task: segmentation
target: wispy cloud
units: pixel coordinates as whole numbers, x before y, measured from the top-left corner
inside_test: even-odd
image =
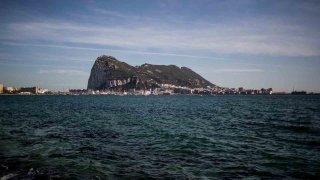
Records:
[[[19,62],[17,63],[16,63],[0,62],[0,65],[4,66],[2,67],[7,66],[11,66],[15,67],[19,66],[32,67],[41,67],[56,68],[65,68],[65,66],[54,65],[40,64],[28,64]],[[74,68],[75,69],[79,69],[78,67],[74,67]],[[69,68],[73,68],[73,67],[67,67]]]
[[[26,62],[26,59],[32,59],[32,61],[41,61],[41,62],[46,61],[48,62],[53,61],[53,62],[57,61],[61,61],[68,62],[66,61],[75,62],[92,62],[93,60],[88,59],[84,57],[77,56],[77,57],[72,56],[68,56],[64,54],[62,55],[55,55],[54,57],[51,55],[39,52],[35,52],[37,53],[22,54],[2,53],[0,53],[0,62],[16,61],[25,62]],[[4,42],[0,43],[0,44],[4,44],[14,46],[26,46],[30,47],[31,46],[46,47],[45,45],[33,44],[18,43]]]
[[[256,73],[265,72],[265,70],[261,69],[241,69],[233,68],[230,68],[226,69],[219,69],[214,72],[221,73]]]
[[[114,11],[109,10],[100,8],[95,8],[97,7],[93,8],[90,10],[96,13],[100,16],[108,16],[120,18],[124,19],[128,19],[132,20],[132,19],[136,20],[153,21],[159,21],[159,19],[143,16],[138,16],[131,14],[130,15],[121,13]]]
[[[39,74],[51,74],[66,75],[73,75],[77,76],[82,75],[87,76],[90,74],[87,72],[78,70],[68,69],[49,69],[51,70],[45,69],[47,70],[41,70],[40,69]]]
[[[104,48],[96,48],[82,47],[67,45],[56,45],[41,43],[25,43],[7,42],[1,42],[4,44],[18,46],[25,46],[44,47],[53,48],[72,49],[81,50],[98,51],[102,51],[121,52],[135,54],[151,55],[170,56],[182,57],[191,58],[206,59],[225,60],[225,58],[209,56],[201,56],[184,54],[168,53],[153,52],[147,51],[127,50],[116,49]],[[75,59],[71,59],[69,60],[78,61],[91,61],[89,60],[83,60]]]
[[[257,21],[251,21],[247,23],[240,22],[225,24],[200,24],[194,27],[187,28],[185,27],[173,27],[169,24],[151,24],[123,26],[109,26],[83,25],[62,21],[56,21],[52,22],[48,22],[34,22],[12,23],[8,25],[6,31],[0,34],[0,38],[4,40],[27,41],[38,41],[56,43],[76,43],[100,45],[112,46],[121,49],[129,49],[139,53],[146,53],[151,49],[158,49],[164,52],[168,52],[175,50],[182,52],[203,52],[203,51],[223,54],[238,53],[289,56],[319,56],[320,43],[314,37],[320,37],[318,33],[307,32],[302,28],[271,21],[262,23]],[[149,52],[152,54],[167,54],[165,53]],[[169,55],[180,55],[172,53],[167,53]],[[309,35],[301,35],[307,33]],[[93,48],[86,48],[89,50]]]

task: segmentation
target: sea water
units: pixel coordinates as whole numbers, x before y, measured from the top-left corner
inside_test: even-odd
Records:
[[[42,177],[81,179],[216,179],[261,178],[281,179],[285,178],[314,179],[320,176],[320,96],[145,96],[0,96],[0,173],[1,177],[9,174],[18,178],[33,178]]]

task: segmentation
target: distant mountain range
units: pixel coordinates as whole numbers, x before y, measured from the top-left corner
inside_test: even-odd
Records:
[[[166,84],[168,85],[183,86],[191,88],[205,88],[208,86],[212,87],[216,86],[201,76],[190,69],[186,67],[178,67],[174,65],[162,65],[144,64],[140,66],[132,66],[124,62],[122,62],[111,56],[104,55],[97,58],[91,70],[87,88],[93,90],[112,89],[116,90],[139,89],[144,89],[160,87],[162,85]]]

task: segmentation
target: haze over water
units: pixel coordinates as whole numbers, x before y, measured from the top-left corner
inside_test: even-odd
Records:
[[[0,96],[0,149],[1,177],[6,173],[13,173],[20,177],[36,177],[35,170],[43,177],[53,177],[86,179],[90,178],[103,179],[152,179],[213,179],[261,178],[278,179],[294,178],[301,179],[314,179],[319,178],[320,156],[320,96],[212,96],[208,97],[194,96],[78,96]],[[5,172],[4,167],[10,167]]]

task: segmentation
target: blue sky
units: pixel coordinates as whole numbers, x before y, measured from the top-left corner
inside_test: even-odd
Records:
[[[165,64],[172,64],[189,67],[213,83],[225,87],[265,88],[272,87],[277,91],[291,91],[293,87],[298,90],[320,92],[320,18],[320,1],[280,1],[244,0],[218,1],[208,0],[178,1],[172,0],[164,1],[136,0],[94,1],[1,1],[0,6],[0,81],[8,86],[32,86],[36,85],[54,90],[67,90],[71,88],[86,88],[91,68],[96,58],[103,54],[111,55],[132,65],[140,65],[144,63]]]

